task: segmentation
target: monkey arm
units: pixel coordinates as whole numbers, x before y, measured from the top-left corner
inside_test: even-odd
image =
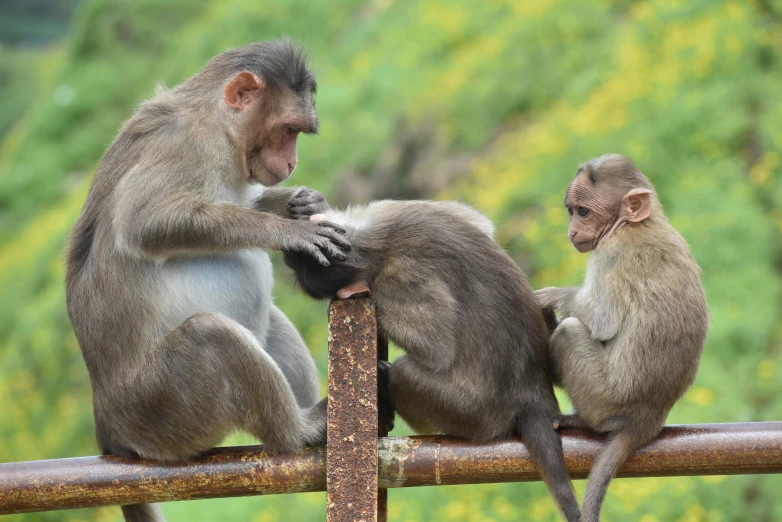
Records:
[[[456,359],[457,340],[455,336],[458,304],[447,286],[428,270],[419,267],[406,265],[404,260],[391,259],[373,284],[374,298],[377,304],[379,325],[386,335],[406,351],[409,357],[432,372],[439,373],[447,371]]]
[[[591,293],[585,293],[581,287],[568,287],[562,288],[549,287],[535,291],[535,295],[543,311],[554,309],[560,312],[564,318],[573,317],[578,319],[588,328],[593,338],[599,341],[608,341],[618,334],[622,319],[620,314],[616,312],[607,298],[599,288],[592,288]]]
[[[175,254],[200,254],[249,248],[301,251],[313,256],[322,264],[328,265],[327,256],[345,260],[345,250],[349,249],[349,243],[344,237],[342,228],[327,221],[315,222],[287,220],[275,215],[227,204],[177,204],[173,200],[155,205],[143,206],[136,214],[119,218],[120,234],[130,247],[136,247],[148,255],[157,257]]]
[[[572,316],[581,320],[591,333],[591,336],[596,340],[604,342],[613,339],[619,332],[622,321],[622,317],[617,310],[612,307],[610,302],[604,300],[586,299],[574,310]]]
[[[567,390],[577,412],[589,418],[588,411],[580,411],[590,404],[601,404],[610,399],[610,394],[606,395],[603,390],[610,377],[607,373],[607,356],[605,348],[594,338],[588,328],[578,318],[570,317],[563,320],[550,338],[550,350],[551,366],[555,382]],[[594,384],[600,382],[600,387]]]
[[[566,316],[572,315],[577,295],[581,288],[579,287],[565,287],[561,288],[553,287],[547,287],[542,289],[535,291],[535,295],[542,309],[554,309]]]

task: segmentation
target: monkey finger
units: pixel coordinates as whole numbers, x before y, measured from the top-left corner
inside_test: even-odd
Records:
[[[331,238],[324,235],[316,236],[316,237],[313,241],[319,248],[324,255],[336,259],[343,262],[347,257],[344,251],[339,246],[335,244]]]
[[[312,205],[297,205],[293,204],[289,202],[288,201],[287,208],[290,213],[302,213],[311,209]]]
[[[324,244],[320,245],[321,251],[328,256],[335,259],[339,261],[343,261],[347,259],[347,255],[334,244],[326,240]]]
[[[347,251],[351,250],[352,246],[350,242],[342,235],[336,232],[332,232],[328,233],[320,233],[321,237],[325,237],[331,243],[343,251]]]
[[[288,200],[288,207],[304,207],[316,204],[319,204],[325,201],[324,196],[320,193],[315,193],[299,196],[294,196]]]
[[[300,187],[295,191],[291,197],[291,199],[295,198],[304,197],[308,195],[314,194],[318,194],[320,193],[308,187],[304,186],[303,186],[301,187]]]
[[[289,202],[299,202],[296,204],[305,204],[311,202],[321,202],[325,200],[325,199],[322,193],[315,191],[310,190],[307,192],[302,192],[294,194],[289,200]]]
[[[316,244],[306,244],[308,245],[302,250],[310,255],[317,260],[321,266],[327,267],[331,266],[331,263],[321,250]]]
[[[340,225],[331,221],[324,220],[317,221],[318,226],[326,228],[331,229],[342,234],[346,234],[346,229]]]

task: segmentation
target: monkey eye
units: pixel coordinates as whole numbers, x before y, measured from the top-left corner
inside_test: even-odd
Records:
[[[585,217],[590,214],[588,213],[590,212],[589,209],[582,207],[581,206],[578,210],[578,213],[580,217]]]
[[[299,133],[299,129],[293,126],[287,126],[286,130],[287,134],[293,135]]]
[[[569,216],[572,216],[573,215],[573,211],[572,207],[567,207],[567,211]]]

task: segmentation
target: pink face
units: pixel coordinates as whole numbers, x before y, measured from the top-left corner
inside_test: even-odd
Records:
[[[587,169],[579,172],[568,188],[566,194],[565,203],[570,219],[569,238],[574,247],[581,253],[588,252],[596,248],[617,229],[627,223],[637,223],[647,218],[651,211],[651,189],[639,187],[628,190],[604,181],[598,186],[591,181]]]
[[[579,174],[568,188],[565,203],[570,219],[570,223],[568,232],[570,241],[578,251],[583,253],[593,250],[601,239],[611,228],[615,220],[616,212],[618,206],[616,201],[610,201],[602,194],[594,188],[587,178],[587,174]]]
[[[293,172],[297,164],[297,139],[301,131],[299,127],[292,123],[284,123],[274,126],[270,131],[251,145],[247,153],[247,175],[265,186],[274,185],[288,178]]]
[[[297,138],[302,133],[317,133],[317,118],[311,93],[297,94],[287,91],[281,93],[268,91],[262,79],[248,72],[242,72],[235,76],[225,88],[224,98],[228,106],[244,114],[243,130],[246,146],[244,175],[248,180],[252,179],[266,186],[272,186],[290,177],[297,164]]]

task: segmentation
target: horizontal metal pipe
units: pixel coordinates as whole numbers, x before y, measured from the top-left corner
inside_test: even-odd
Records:
[[[125,504],[236,496],[324,491],[326,483],[325,448],[310,448],[291,456],[267,456],[259,446],[216,449],[186,463],[165,464],[107,456],[0,464],[0,514]],[[782,473],[782,422],[667,426],[658,439],[632,456],[618,473],[621,477]],[[442,436],[394,437],[379,439],[379,487],[404,487],[540,480],[523,444],[513,441],[481,445]],[[584,478],[602,444],[602,436],[569,429],[562,434],[567,466],[573,478]]]
[[[757,474],[782,473],[782,422],[715,424],[667,426],[657,439],[630,457],[618,473],[620,477]],[[379,447],[379,487],[398,487],[536,481],[541,479],[524,445],[515,441],[479,445],[440,436],[406,438],[402,437],[385,439]],[[566,465],[573,480],[586,478],[595,457],[603,445],[604,437],[590,432],[565,429],[562,436]]]

